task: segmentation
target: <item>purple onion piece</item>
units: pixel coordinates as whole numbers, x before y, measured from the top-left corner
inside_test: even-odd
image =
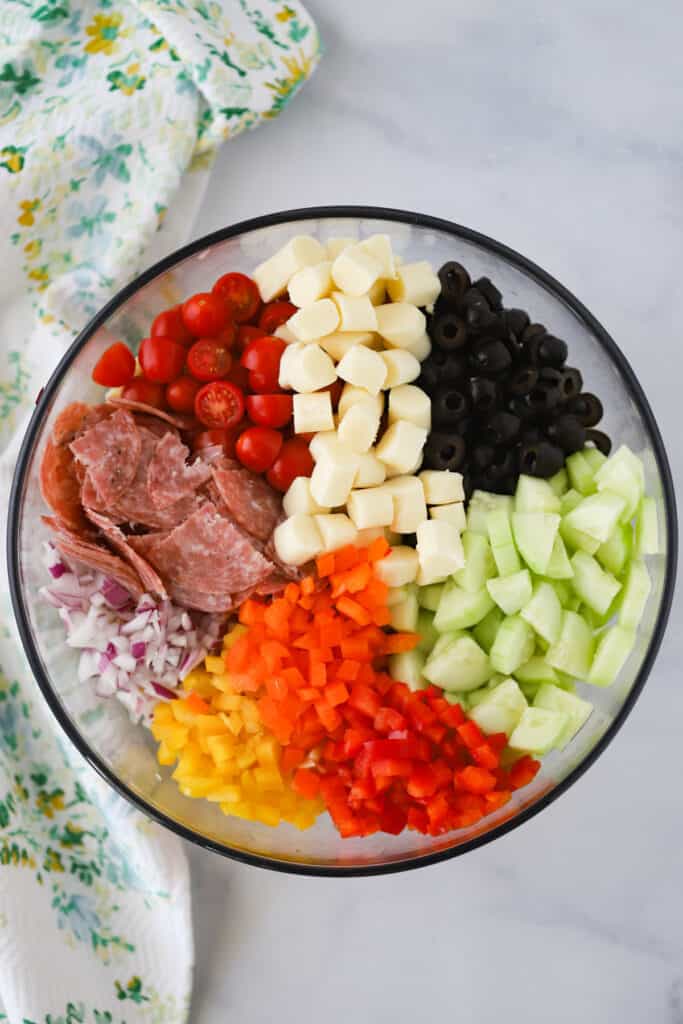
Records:
[[[138,660],[144,658],[146,651],[147,645],[144,641],[140,641],[132,643],[131,648],[131,655]]]
[[[160,697],[173,700],[178,699],[178,694],[175,693],[161,684],[152,681],[151,685],[154,690]]]

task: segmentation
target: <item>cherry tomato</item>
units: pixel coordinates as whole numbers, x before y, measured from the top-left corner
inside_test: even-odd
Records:
[[[182,318],[187,329],[196,337],[212,337],[218,334],[227,324],[230,317],[230,312],[226,304],[217,296],[211,293],[197,293],[184,302],[182,309]]]
[[[169,383],[181,374],[185,363],[186,351],[183,346],[164,337],[145,338],[141,344],[138,357],[144,373],[148,380],[163,383]]]
[[[184,324],[181,305],[177,305],[157,315],[152,324],[150,333],[152,337],[162,336],[186,346],[192,343],[193,335]]]
[[[247,396],[246,401],[247,412],[252,422],[259,425],[271,427],[282,427],[290,422],[293,412],[293,400],[290,394],[257,394]]]
[[[237,329],[236,342],[236,346],[239,351],[243,351],[249,343],[256,338],[263,337],[265,332],[259,327],[251,325],[239,325]]]
[[[202,424],[210,428],[229,428],[236,425],[242,419],[245,409],[243,391],[231,382],[223,381],[214,381],[204,385],[196,394],[194,406],[195,414]]]
[[[249,390],[249,371],[242,367],[239,362],[234,362],[231,369],[228,374],[226,379],[230,381],[246,392]]]
[[[324,388],[320,389],[320,391],[329,391],[330,393],[332,407],[335,412],[337,409],[338,405],[344,385],[344,381],[338,378],[333,382]]]
[[[278,300],[269,303],[264,306],[259,317],[258,324],[265,332],[269,334],[287,321],[292,316],[297,312],[297,307],[285,300]]]
[[[135,372],[135,358],[130,350],[124,343],[119,341],[111,345],[102,355],[93,369],[92,378],[94,382],[106,387],[119,387],[127,384],[133,379]]]
[[[213,284],[212,292],[226,302],[231,310],[232,318],[239,323],[244,323],[254,318],[259,310],[261,305],[259,290],[255,282],[244,274],[234,272],[223,275]]]
[[[249,382],[252,390],[261,393],[273,393],[279,391],[279,375],[280,359],[286,347],[285,343],[282,339],[272,336],[263,336],[250,342],[245,349],[240,360],[242,365],[250,371]]]
[[[229,458],[235,458],[235,444],[237,439],[242,431],[242,425],[237,425],[239,426],[228,429],[217,428],[200,432],[194,436],[192,444],[194,451],[198,451],[208,447],[221,446],[225,455]]]
[[[180,377],[166,386],[165,395],[167,405],[174,411],[182,413],[192,413],[194,410],[194,401],[197,393],[202,385],[198,382],[190,377]]]
[[[217,380],[226,377],[232,366],[232,359],[229,349],[216,339],[207,338],[196,341],[187,354],[187,369],[197,381],[207,382]]]
[[[269,470],[277,458],[280,451],[283,446],[283,438],[279,431],[266,427],[257,426],[249,428],[240,434],[235,447],[237,457],[244,466],[254,472],[261,473]]]
[[[160,409],[165,408],[165,400],[164,387],[160,384],[140,376],[133,379],[133,381],[123,389],[122,398],[141,403]]]
[[[306,442],[298,438],[293,438],[284,442],[278,456],[267,474],[267,478],[272,487],[282,492],[286,492],[294,479],[299,476],[311,477],[314,466],[314,462]]]

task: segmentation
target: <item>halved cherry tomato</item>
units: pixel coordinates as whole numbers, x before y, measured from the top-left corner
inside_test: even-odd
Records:
[[[197,393],[202,385],[191,377],[180,377],[166,386],[165,396],[167,405],[174,411],[182,413],[192,413],[194,410],[194,401]]]
[[[230,381],[239,387],[246,393],[249,389],[249,371],[242,367],[239,362],[233,362],[232,367],[228,374],[226,379]]]
[[[261,306],[260,294],[256,283],[246,275],[236,272],[222,275],[213,285],[212,292],[226,302],[230,308],[232,317],[237,323],[244,323],[255,317]]]
[[[181,374],[185,362],[186,352],[185,348],[180,344],[163,337],[145,338],[140,345],[138,357],[144,373],[148,380],[163,383],[169,383]]]
[[[93,369],[92,378],[94,382],[106,387],[117,387],[126,385],[133,379],[135,372],[135,358],[130,350],[124,343],[119,341],[111,345],[102,355]]]
[[[223,345],[218,339],[204,338],[199,340],[192,346],[187,354],[187,368],[190,374],[198,381],[207,382],[221,379],[227,376],[232,366],[232,357],[228,348]]]
[[[165,408],[165,397],[163,385],[140,376],[135,378],[131,383],[124,388],[121,397],[132,401],[139,402],[160,409]]]
[[[208,447],[218,446],[222,447],[225,455],[230,458],[234,458],[235,454],[235,444],[237,439],[242,431],[241,425],[229,429],[221,428],[216,428],[200,432],[194,436],[192,444],[194,451],[198,451]]]
[[[246,324],[242,324],[237,327],[236,346],[238,350],[243,351],[249,343],[256,338],[263,337],[265,333],[261,327]]]
[[[278,491],[286,492],[294,479],[299,476],[311,477],[314,466],[314,462],[306,442],[297,438],[293,438],[284,442],[277,458],[267,473],[268,482]]]
[[[258,394],[247,396],[246,401],[247,412],[253,423],[264,426],[273,427],[282,427],[291,421],[293,410],[293,400],[291,395],[285,394]]]
[[[249,427],[242,433],[237,440],[235,449],[237,457],[244,466],[254,472],[261,473],[269,470],[275,461],[283,445],[282,435],[279,431],[266,427]]]
[[[237,424],[242,419],[245,410],[244,401],[244,395],[241,389],[229,381],[214,381],[204,385],[197,393],[194,405],[195,414],[202,424],[210,428],[229,428]]]
[[[283,324],[292,316],[297,312],[297,307],[285,300],[279,300],[269,303],[264,306],[259,317],[258,324],[266,333],[272,333],[275,329]]]
[[[197,293],[186,300],[182,307],[182,318],[187,329],[197,337],[212,337],[218,334],[226,325],[230,318],[230,312],[226,304],[217,296],[211,293]]]
[[[285,342],[279,338],[267,335],[250,342],[245,349],[240,360],[242,366],[246,367],[250,372],[249,380],[251,389],[259,393],[274,393],[280,390],[279,385],[279,375],[280,359],[286,347]]]
[[[150,333],[152,337],[162,336],[186,346],[192,343],[193,335],[184,324],[181,305],[179,304],[157,315],[152,324]]]

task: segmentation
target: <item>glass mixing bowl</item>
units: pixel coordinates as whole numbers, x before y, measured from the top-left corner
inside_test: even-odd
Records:
[[[79,335],[46,386],[33,415],[20,454],[10,501],[8,546],[12,596],[19,629],[32,670],[52,711],[81,754],[122,794],[146,814],[198,845],[248,863],[296,873],[341,876],[389,872],[428,864],[469,851],[512,830],[555,800],[586,771],[619,730],[645,683],[661,643],[671,603],[676,567],[677,527],[672,479],[661,436],[645,395],[620,349],[586,308],[549,274],[506,246],[469,229],[436,218],[392,210],[358,207],[331,207],[284,212],[248,221],[216,232],[190,244],[143,273],[110,301]],[[600,395],[605,407],[604,428],[617,443],[626,443],[644,459],[647,489],[657,502],[662,554],[648,560],[653,586],[634,650],[615,684],[607,689],[589,688],[597,710],[568,747],[545,758],[542,769],[532,784],[514,794],[512,802],[475,826],[433,839],[408,831],[398,836],[382,835],[342,841],[326,816],[304,833],[286,824],[273,828],[222,815],[217,805],[181,796],[168,770],[157,765],[150,735],[143,728],[131,724],[119,702],[94,698],[89,687],[77,682],[76,653],[66,647],[55,611],[37,597],[44,578],[39,542],[47,537],[39,516],[45,511],[39,488],[38,472],[43,448],[57,414],[70,400],[101,400],[102,392],[91,380],[91,370],[114,336],[136,346],[158,311],[197,291],[203,291],[223,272],[238,270],[248,274],[293,235],[309,232],[323,241],[332,236],[362,236],[385,231],[404,260],[429,260],[435,267],[452,258],[465,263],[473,277],[488,274],[503,293],[505,305],[523,308],[569,343],[571,364],[581,368],[587,389]]]

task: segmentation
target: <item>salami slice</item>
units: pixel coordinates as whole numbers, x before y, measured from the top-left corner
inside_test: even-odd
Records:
[[[88,469],[93,483],[103,502],[108,503],[113,502],[129,488],[135,476],[141,451],[141,440],[139,430],[131,413],[118,409],[111,417],[98,423],[72,442],[69,447],[77,459]]]
[[[88,405],[81,402],[72,402],[59,413],[52,428],[52,440],[57,445],[64,445],[68,444],[97,423],[109,417],[114,412],[113,407],[105,403],[95,406]]]
[[[119,557],[97,543],[87,540],[66,527],[54,517],[43,516],[42,520],[55,534],[53,542],[60,552],[73,559],[112,578],[137,598],[143,595],[144,589],[136,572]]]
[[[42,496],[48,506],[67,526],[76,531],[82,530],[85,524],[81,506],[81,486],[77,476],[75,459],[68,447],[55,443],[49,438],[41,461],[39,477]]]
[[[225,614],[234,610],[239,604],[234,595],[226,593],[208,593],[204,591],[188,589],[172,583],[170,587],[171,599],[180,606],[187,608],[215,614]]]
[[[144,413],[164,421],[181,430],[188,430],[197,425],[193,417],[180,414],[172,414],[165,411],[157,409],[144,403],[119,397],[113,397],[109,400],[111,404],[123,409]]]
[[[155,594],[165,600],[168,596],[162,580],[148,561],[128,544],[126,537],[116,524],[104,516],[90,510],[85,510],[89,519],[102,533],[110,544],[133,569],[137,574],[146,592]]]
[[[265,541],[269,539],[279,519],[282,510],[280,497],[264,479],[243,468],[237,469],[228,469],[212,467],[212,477],[224,504],[235,522],[246,531],[261,541]]]
[[[147,488],[151,501],[156,508],[166,508],[184,498],[192,498],[196,490],[209,479],[212,470],[203,462],[196,462],[190,465],[186,461],[189,450],[174,433],[170,432],[158,441],[147,471]]]

